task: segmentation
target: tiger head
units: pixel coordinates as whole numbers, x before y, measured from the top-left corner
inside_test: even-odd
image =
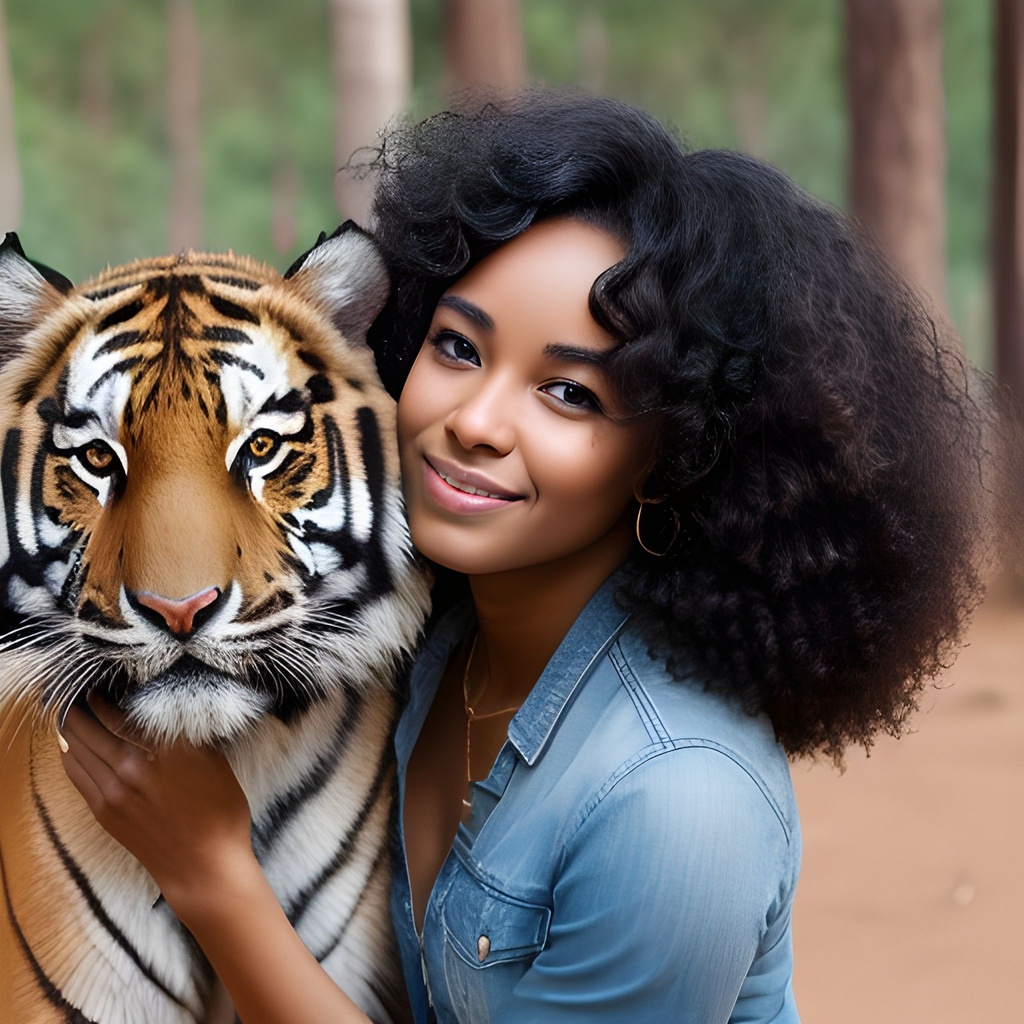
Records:
[[[79,288],[26,258],[12,234],[0,248],[0,599],[0,706],[30,705],[53,717],[90,690],[122,707],[145,734],[161,741],[183,736],[194,742],[231,740],[268,713],[286,721],[344,687],[388,686],[418,637],[427,603],[426,584],[413,559],[398,486],[393,403],[379,383],[364,333],[386,298],[388,277],[371,239],[352,225],[316,245],[285,277],[245,257],[189,254],[141,261],[108,271]]]

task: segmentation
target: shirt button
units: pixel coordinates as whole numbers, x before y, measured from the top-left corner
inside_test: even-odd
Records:
[[[477,946],[478,959],[481,963],[485,960],[489,953],[490,947],[490,941],[489,937],[485,935],[481,935],[478,939]]]

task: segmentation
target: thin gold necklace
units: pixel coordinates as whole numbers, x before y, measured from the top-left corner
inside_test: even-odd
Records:
[[[487,712],[478,712],[471,706],[469,696],[469,681],[479,634],[479,630],[474,635],[463,673],[462,685],[466,720],[466,773],[467,793],[472,780],[471,773],[471,726],[475,721],[491,719],[518,710],[521,702],[507,707]],[[471,806],[469,800],[464,797],[462,803],[467,807]]]

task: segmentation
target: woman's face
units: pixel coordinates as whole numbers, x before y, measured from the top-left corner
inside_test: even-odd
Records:
[[[571,557],[604,558],[612,568],[628,554],[632,541],[633,494],[649,461],[654,429],[646,424],[615,422],[618,409],[608,380],[595,359],[616,344],[589,314],[588,299],[594,279],[625,256],[624,244],[604,229],[569,219],[551,219],[535,225],[480,262],[442,297],[399,401],[398,424],[403,479],[413,540],[421,552],[437,563],[474,576],[557,563]]]

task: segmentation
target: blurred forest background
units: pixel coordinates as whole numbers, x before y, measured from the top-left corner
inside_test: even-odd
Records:
[[[848,201],[851,121],[845,83],[847,20],[858,6],[871,18],[888,5],[942,18],[935,53],[945,90],[947,242],[937,219],[939,258],[947,251],[946,300],[974,360],[991,367],[992,302],[988,274],[991,168],[993,6],[983,0],[908,0],[897,3],[829,0],[363,0],[169,0],[159,3],[101,0],[0,0],[0,21],[6,20],[6,55],[0,50],[0,93],[6,75],[13,86],[13,136],[4,137],[4,112],[0,108],[0,174],[14,155],[21,185],[20,202],[0,196],[0,229],[18,228],[28,253],[79,281],[107,265],[188,245],[252,253],[280,267],[338,221],[336,169],[355,145],[372,142],[373,129],[337,129],[338,118],[357,107],[362,85],[345,72],[345,40],[338,37],[338,22],[390,17],[394,66],[367,69],[391,93],[393,106],[423,116],[441,107],[449,89],[475,77],[577,85],[638,103],[673,124],[692,145],[736,147],[766,158],[829,203]],[[461,67],[452,20],[480,18],[483,11],[493,22],[463,43]],[[373,51],[348,32],[348,64],[354,68]],[[366,103],[349,118],[368,117]],[[174,185],[183,173],[193,185]]]

